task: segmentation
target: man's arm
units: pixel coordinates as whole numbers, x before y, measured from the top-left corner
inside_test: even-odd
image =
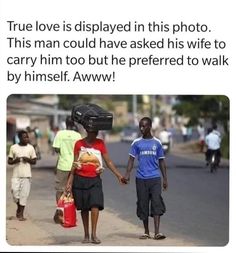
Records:
[[[53,141],[52,147],[57,154],[60,154],[61,138],[60,136],[61,136],[60,132],[61,133],[59,130],[55,136],[54,140]]]
[[[56,153],[59,154],[60,154],[60,148],[53,147]]]
[[[32,165],[36,164],[36,158],[34,158],[22,157],[23,161],[23,162],[28,163]]]
[[[134,165],[134,160],[136,159],[132,156],[129,156],[129,158],[126,171],[124,178],[128,181],[130,180],[130,175]]]
[[[20,158],[18,157],[17,156],[14,160],[12,157],[9,157],[8,160],[8,164],[11,165],[15,164],[20,162]]]
[[[15,157],[13,149],[13,146],[11,146],[9,151],[8,160],[8,164],[11,165],[15,164],[20,162],[20,157]]]
[[[168,187],[167,176],[167,169],[166,164],[164,159],[159,159],[159,163],[161,172],[162,173],[163,181],[163,188],[165,191]]]

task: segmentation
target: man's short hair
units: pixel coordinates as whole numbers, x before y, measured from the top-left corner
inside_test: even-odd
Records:
[[[24,130],[20,130],[19,132],[18,130],[18,138],[21,139],[23,135],[24,134],[28,134],[28,132]]]
[[[215,123],[214,122],[212,127],[215,131],[217,128],[217,124]]]
[[[212,128],[208,128],[207,131],[208,134],[212,132],[214,130]]]
[[[140,121],[140,122],[143,121],[147,121],[151,128],[152,125],[152,121],[151,118],[147,117],[143,117]]]
[[[74,126],[74,122],[71,116],[67,116],[66,121],[66,127],[73,127]]]

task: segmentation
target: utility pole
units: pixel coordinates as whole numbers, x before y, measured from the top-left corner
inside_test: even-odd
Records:
[[[137,112],[137,95],[133,95],[132,98],[132,109],[133,119],[133,123],[136,124]]]
[[[152,120],[156,115],[156,95],[151,95],[151,112]]]

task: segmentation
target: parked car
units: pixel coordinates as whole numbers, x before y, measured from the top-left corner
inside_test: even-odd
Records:
[[[134,140],[139,137],[139,131],[138,127],[132,126],[126,126],[128,127],[124,127],[120,134],[121,138],[121,141],[126,142],[132,142]]]

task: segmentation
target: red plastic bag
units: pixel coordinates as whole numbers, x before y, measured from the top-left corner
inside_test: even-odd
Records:
[[[61,218],[61,223],[63,227],[73,227],[77,225],[76,222],[76,208],[75,206],[73,197],[69,194],[68,195],[64,194],[63,193],[57,204],[57,210],[60,211],[62,217]]]

